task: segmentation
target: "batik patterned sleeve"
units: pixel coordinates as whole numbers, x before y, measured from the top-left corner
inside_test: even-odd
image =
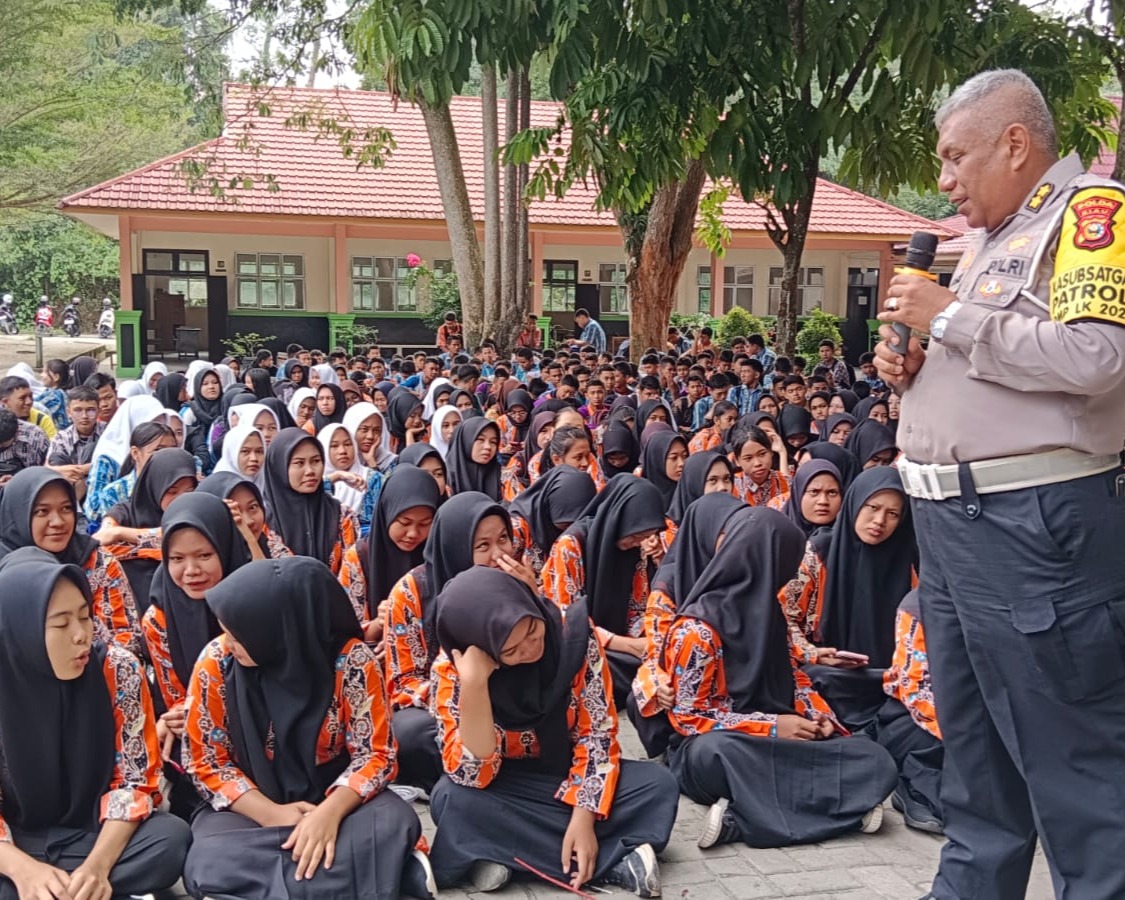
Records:
[[[339,576],[346,550],[354,546],[359,539],[360,531],[359,522],[354,512],[341,503],[341,509],[339,531],[339,537],[332,551],[330,561],[330,567],[334,575]]]
[[[267,545],[271,559],[278,559],[294,556],[293,552],[289,549],[280,535],[276,532],[270,530],[266,527]]]
[[[826,573],[812,543],[808,542],[798,573],[779,593],[779,599],[788,625],[791,645],[794,657],[800,663],[815,663],[817,659],[817,647],[809,641],[819,620],[820,600],[822,596]]]
[[[661,667],[661,652],[669,629],[675,617],[675,605],[668,593],[656,587],[649,594],[644,620],[646,643],[645,656],[634,680],[632,688],[638,711],[642,716],[649,717],[659,713],[656,700],[659,678],[663,671]]]
[[[649,592],[648,562],[643,556],[638,562],[634,572],[632,590],[627,611],[627,636],[633,638],[640,638],[645,636],[645,616]]]
[[[345,553],[338,577],[339,582],[345,590],[360,623],[365,623],[372,618],[368,609],[366,583],[358,546],[349,547]]]
[[[572,535],[565,534],[554,543],[543,569],[541,579],[544,596],[551,600],[564,611],[584,592],[585,571],[582,549],[578,539]],[[596,631],[603,647],[607,645],[613,636],[612,632],[599,627]]]
[[[530,528],[525,519],[515,514],[511,514],[513,546],[513,557],[520,558],[533,543]]]
[[[907,708],[916,724],[940,740],[941,732],[937,718],[928,663],[928,656],[922,622],[901,608],[896,615],[896,643],[891,665],[884,673],[884,692],[896,698]]]
[[[84,569],[86,573],[94,600],[93,609],[95,617],[102,623],[113,643],[138,657],[143,656],[140,629],[137,622],[136,606],[131,587],[118,561],[100,548],[95,548]]]
[[[388,700],[392,710],[413,707],[427,709],[431,684],[429,672],[429,655],[425,637],[422,605],[417,582],[409,572],[392,589],[384,626],[385,659]]]
[[[430,710],[436,720],[444,772],[457,785],[484,789],[489,785],[500,771],[502,759],[503,730],[494,724],[496,735],[496,750],[489,756],[483,759],[476,756],[464,745],[460,733],[460,682],[452,661],[441,652],[433,664],[431,672],[431,699]]]
[[[521,461],[517,455],[513,455],[501,470],[501,490],[503,502],[510,504],[525,489],[520,479],[521,470]]]
[[[808,675],[794,664],[795,695],[794,708],[796,713],[810,720],[829,719],[836,727],[838,733],[845,735],[851,734],[839,721],[828,703],[815,689]]]
[[[740,713],[734,711],[727,691],[722,663],[722,647],[718,636],[710,626],[698,619],[680,618],[671,626],[664,654],[665,670],[671,674],[674,697],[674,705],[669,717],[676,730],[686,737],[715,730],[737,731],[756,736],[776,736],[776,715],[758,712]]]
[[[573,759],[569,778],[564,781],[556,793],[556,799],[571,806],[583,808],[595,813],[600,820],[609,816],[616,788],[620,766],[620,749],[617,738],[618,720],[614,703],[610,672],[602,647],[592,632],[587,648],[586,662],[574,680],[569,716],[573,746]]]
[[[343,729],[350,758],[349,765],[333,784],[328,793],[337,787],[349,787],[365,802],[378,795],[397,774],[396,745],[391,733],[382,674],[374,654],[362,641],[354,640],[345,646],[337,661],[337,680],[340,710],[340,725]]]
[[[101,798],[100,821],[117,821],[138,822],[147,819],[162,800],[159,788],[159,776],[162,764],[156,729],[156,719],[143,668],[136,657],[124,650],[111,645],[102,664],[106,683],[112,701],[116,730],[115,766],[109,789]]]
[[[182,756],[184,767],[202,796],[217,810],[226,809],[246,793],[258,788],[235,763],[228,723],[224,681],[221,668],[227,653],[225,639],[221,637],[209,643],[194,668],[185,703],[185,730]]]
[[[174,669],[170,652],[165,618],[162,611],[154,605],[149,607],[142,619],[142,630],[152,663],[156,683],[169,710],[186,699],[186,691]]]

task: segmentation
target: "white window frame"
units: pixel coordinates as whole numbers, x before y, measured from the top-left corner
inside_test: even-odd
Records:
[[[306,269],[304,255],[276,252],[235,252],[235,285],[236,307],[243,309],[258,309],[284,311],[304,310],[306,301],[305,280]],[[253,289],[253,296],[249,298],[245,292],[249,289]]]
[[[603,262],[598,264],[599,305],[602,313],[612,315],[628,315],[630,310],[626,280],[627,263]],[[605,280],[606,269],[613,269],[609,280]],[[608,298],[603,298],[603,291],[608,289],[609,294]]]
[[[405,282],[410,269],[405,257],[363,255],[350,257],[350,269],[352,288],[352,309],[356,312],[379,313],[397,313],[418,314],[418,297],[416,288],[409,287]],[[376,295],[381,285],[390,292],[391,309],[380,308],[376,302]],[[392,275],[380,274],[380,262],[385,273],[389,262]],[[370,270],[370,275],[357,274],[357,270]]]
[[[755,273],[755,267],[751,265],[725,265],[724,270],[723,299],[723,313],[728,312],[736,305],[751,313],[754,313]]]

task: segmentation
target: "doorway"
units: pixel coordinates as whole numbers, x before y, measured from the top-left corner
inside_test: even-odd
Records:
[[[878,308],[877,300],[879,283],[879,268],[849,268],[847,293],[846,320],[841,325],[841,333],[844,339],[845,349],[844,357],[850,365],[856,366],[861,354],[868,351],[870,342],[870,329],[869,320],[874,319]]]
[[[201,250],[145,249],[143,253],[143,271],[147,297],[145,306],[148,353],[163,356],[176,352],[176,329],[181,328],[199,329],[199,347],[207,347],[209,340],[208,316],[209,282],[209,253]]]

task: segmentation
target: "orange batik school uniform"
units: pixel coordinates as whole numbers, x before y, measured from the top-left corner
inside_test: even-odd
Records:
[[[484,860],[521,872],[517,858],[554,878],[563,879],[559,853],[574,807],[592,812],[599,850],[592,881],[609,879],[615,866],[635,848],[646,844],[657,853],[666,845],[675,817],[677,791],[667,771],[650,763],[622,761],[617,736],[617,715],[607,660],[580,600],[564,614],[521,582],[494,568],[474,567],[448,581],[437,603],[436,633],[442,649],[431,671],[431,706],[437,721],[444,774],[432,792],[431,809],[438,830],[431,854],[439,886],[462,883],[475,864]],[[488,680],[496,749],[486,757],[476,756],[462,738],[462,699],[464,688],[450,654],[474,644],[497,659],[511,628],[530,615],[543,623],[545,654],[532,663],[500,667]],[[481,597],[489,597],[488,625],[481,624]]]
[[[537,577],[541,576],[552,549],[562,532],[557,526],[561,524],[568,526],[579,519],[583,511],[596,494],[596,488],[588,473],[563,464],[553,468],[519,497],[509,508],[512,522],[513,542],[517,555],[532,567]]]
[[[779,500],[783,502],[788,499],[790,491],[790,480],[782,473],[774,469],[765,481],[760,485],[755,484],[749,476],[740,471],[735,473],[735,494],[746,504],[752,506],[769,506],[774,502]]]
[[[345,595],[327,567],[316,559],[295,557],[250,562],[208,592],[206,603],[257,664],[252,670],[238,662],[226,633],[209,644],[195,666],[188,690],[184,765],[207,803],[192,820],[193,844],[184,868],[184,884],[193,896],[236,896],[250,900],[289,896],[368,896],[391,898],[414,890],[402,890],[422,828],[411,808],[386,788],[396,772],[396,748],[385,703],[382,673],[373,653],[360,638],[361,632]],[[293,826],[269,827],[239,813],[239,801],[255,790],[273,804],[319,803],[342,789],[354,792],[359,804],[339,823],[333,868],[317,870],[309,889],[297,882],[292,850],[281,849]]]
[[[725,539],[678,608],[660,656],[662,670],[670,674],[674,705],[668,717],[676,733],[672,738],[667,761],[683,792],[697,802],[712,804],[699,845],[741,840],[759,848],[820,841],[860,829],[894,786],[896,774],[893,762],[885,751],[870,740],[849,737],[827,704],[793,665],[784,619],[775,599],[779,586],[798,562],[803,537],[799,528],[775,511],[751,508],[736,511],[725,523]],[[762,791],[762,784],[789,785],[796,779],[803,785],[801,791]],[[815,739],[797,740],[787,736],[793,728],[807,728]]]

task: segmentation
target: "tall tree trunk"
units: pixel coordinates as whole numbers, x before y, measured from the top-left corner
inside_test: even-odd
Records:
[[[481,341],[484,309],[483,294],[483,261],[451,114],[448,106],[432,108],[423,102],[420,104],[428,134],[448,232],[461,300],[466,346],[477,347]]]
[[[667,185],[657,190],[646,217],[618,215],[627,253],[626,282],[630,304],[630,356],[636,362],[648,347],[663,348],[679,282],[691,248],[698,206],[705,180],[704,166],[699,160],[693,160],[688,165],[683,181]]]
[[[1125,106],[1118,114],[1118,137],[1113,171],[1111,177],[1120,183],[1125,176]],[[1125,58],[1114,63],[1115,71],[1122,97],[1125,97]]]
[[[501,308],[506,311],[517,305],[517,280],[518,240],[520,216],[520,195],[518,189],[518,167],[508,163],[504,168],[503,213],[503,254],[501,278]],[[520,79],[518,70],[512,70],[507,75],[506,88],[505,143],[510,143],[519,130],[519,97]]]
[[[517,194],[516,204],[519,214],[517,234],[516,259],[515,304],[517,322],[521,321],[531,310],[530,282],[532,278],[539,278],[541,273],[530,271],[531,259],[531,250],[529,228],[529,208],[524,199],[530,176],[530,168],[527,163],[518,167],[516,190]],[[529,67],[525,66],[519,73],[519,130],[523,131],[530,128],[531,90]],[[516,334],[513,330],[512,338],[513,344]]]
[[[775,343],[777,352],[782,355],[792,357],[796,349],[796,339],[799,328],[797,319],[800,312],[799,303],[799,273],[807,240],[812,206],[817,184],[817,156],[811,153],[805,164],[805,175],[810,189],[792,204],[779,210],[786,227],[776,226],[776,220],[767,229],[767,233],[783,257],[783,273],[777,318]]]
[[[482,332],[485,337],[495,337],[503,311],[501,300],[501,279],[502,265],[500,185],[497,77],[494,65],[487,64],[482,67],[481,84],[481,96],[485,208],[484,217],[484,269],[483,278],[484,310]]]

